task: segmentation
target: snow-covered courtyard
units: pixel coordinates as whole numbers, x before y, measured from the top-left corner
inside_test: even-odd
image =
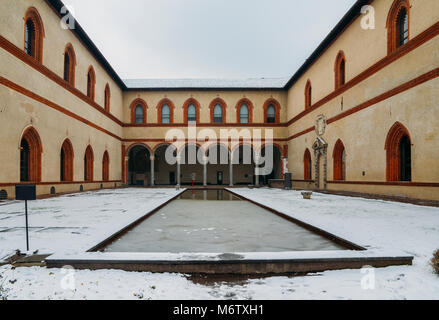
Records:
[[[315,193],[312,200],[303,200],[300,192],[269,189],[233,189],[234,192],[370,249],[395,250],[415,257],[413,266],[393,267],[365,271],[357,270],[332,271],[300,277],[273,277],[236,283],[197,284],[180,274],[159,274],[128,272],[115,270],[68,270],[34,267],[13,269],[8,265],[0,267],[0,289],[8,299],[439,299],[439,277],[433,273],[429,263],[434,251],[439,249],[439,208],[417,206],[392,202],[338,196]],[[83,252],[131,222],[177,195],[177,191],[173,189],[120,189],[85,193],[40,200],[30,203],[31,250],[39,249],[40,253],[53,253],[68,250],[72,252]],[[0,260],[15,250],[25,248],[23,203],[12,202],[0,205]],[[362,284],[364,277],[372,275],[375,280],[373,289],[365,290]]]

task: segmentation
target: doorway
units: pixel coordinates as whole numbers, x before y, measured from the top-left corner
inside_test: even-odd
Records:
[[[223,185],[223,173],[222,171],[218,171],[217,174],[217,185]]]

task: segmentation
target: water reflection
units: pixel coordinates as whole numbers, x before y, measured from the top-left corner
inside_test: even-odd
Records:
[[[222,189],[214,189],[210,190],[188,190],[183,193],[178,199],[185,200],[195,200],[216,201],[240,201],[242,200],[235,196],[231,193],[226,190]]]

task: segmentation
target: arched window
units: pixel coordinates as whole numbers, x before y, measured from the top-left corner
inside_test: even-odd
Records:
[[[405,44],[409,41],[409,23],[410,5],[409,0],[395,0],[391,8],[387,19],[388,39],[388,52],[389,54]]]
[[[200,105],[198,101],[193,98],[190,98],[185,102],[183,106],[184,118],[185,123],[194,122],[195,122],[199,123],[200,115]]]
[[[44,33],[44,29],[42,21],[38,11],[32,7],[27,10],[25,17],[25,33],[24,50],[26,54],[32,57],[39,62],[42,63],[43,43]]]
[[[345,148],[341,140],[339,139],[336,143],[333,154],[333,176],[334,180],[339,180],[343,181],[346,180],[346,157]]]
[[[345,85],[346,79],[346,60],[345,55],[343,51],[340,51],[337,56],[336,59],[334,70],[335,74],[335,88],[336,90],[341,87]]]
[[[269,105],[267,109],[267,113],[266,120],[267,123],[275,123],[276,121],[276,110],[274,106],[273,105]]]
[[[197,118],[197,114],[196,107],[192,104],[188,106],[187,113],[187,118],[188,122],[196,122]]]
[[[392,127],[387,135],[386,144],[386,152],[387,164],[386,175],[387,181],[412,181],[411,148],[411,139],[408,131],[401,123],[397,122]]]
[[[305,109],[307,109],[311,107],[312,103],[312,88],[310,80],[308,80],[306,84],[305,91]]]
[[[164,98],[158,103],[157,107],[158,115],[157,114],[158,123],[167,124],[173,123],[174,106],[173,102],[169,99],[168,98]]]
[[[264,103],[264,113],[265,123],[279,123],[280,121],[280,104],[275,99],[271,98]]]
[[[132,102],[130,106],[131,114],[131,123],[134,124],[145,124],[147,121],[147,114],[146,114],[148,106],[144,100],[140,98],[137,98]]]
[[[71,143],[69,139],[66,139],[63,144],[61,148],[60,159],[60,181],[64,182],[65,181],[73,181],[73,166],[74,168],[73,161],[74,157],[73,148]]]
[[[226,122],[226,113],[227,107],[226,102],[222,99],[218,97],[211,102],[209,106],[210,112],[210,120],[212,124],[221,124]]]
[[[96,78],[94,70],[92,66],[90,66],[89,69],[87,76],[87,95],[90,99],[94,100],[95,96],[95,88]]]
[[[242,104],[240,110],[240,123],[245,123],[243,124],[249,123],[249,109],[246,104]]]
[[[249,123],[253,123],[253,111],[254,107],[252,102],[248,99],[247,98],[243,98],[236,103],[237,123],[241,123],[245,124]]]
[[[214,107],[214,117],[213,122],[216,123],[222,123],[223,121],[222,107],[218,104]]]
[[[311,155],[309,149],[306,149],[304,156],[304,180],[312,180],[312,164]]]
[[[397,23],[397,43],[398,47],[403,45],[407,43],[408,42],[409,30],[408,19],[408,15],[407,11],[404,7],[400,12],[398,16]]]
[[[105,111],[109,112],[110,110],[111,90],[110,92],[110,89],[109,84],[107,84],[105,88],[104,97],[104,105]]]
[[[75,77],[76,57],[73,48],[71,44],[67,44],[64,55],[64,74],[63,79],[73,86],[75,85]]]
[[[166,124],[172,123],[171,122],[171,115],[170,108],[168,104],[164,104],[162,107],[161,114],[161,123]]]
[[[85,152],[84,159],[84,181],[91,182],[89,181],[93,181],[94,177],[93,171],[94,167],[94,158],[93,151],[91,147],[92,146],[88,146]]]
[[[109,181],[109,155],[107,151],[105,151],[103,156],[102,165],[102,180],[105,181]]]
[[[144,111],[142,105],[137,105],[135,111],[135,124],[144,124]]]
[[[41,160],[42,146],[41,141],[37,132],[34,128],[28,128],[24,133],[21,140],[20,145],[20,182],[32,182],[37,183],[41,181]]]

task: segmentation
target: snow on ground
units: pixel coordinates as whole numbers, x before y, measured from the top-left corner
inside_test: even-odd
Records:
[[[312,200],[302,200],[300,192],[268,189],[233,189],[238,193],[361,245],[373,248],[396,250],[415,256],[414,266],[389,267],[363,273],[359,270],[349,270],[331,271],[303,277],[275,277],[251,280],[241,283],[222,282],[210,285],[196,284],[179,274],[158,274],[103,270],[96,271],[80,270],[70,274],[64,270],[33,267],[11,270],[10,266],[0,267],[0,298],[2,287],[8,299],[435,299],[439,299],[439,276],[433,274],[429,264],[433,251],[439,248],[439,209],[398,203],[314,193]],[[88,247],[93,238],[91,230],[106,229],[113,221],[120,222],[121,210],[139,210],[139,204],[151,205],[148,199],[152,197],[157,203],[172,195],[172,190],[140,190],[142,194],[138,198],[130,196],[130,190],[119,190],[117,197],[111,196],[106,201],[92,193],[88,195],[79,195],[70,204],[75,203],[88,213],[76,211],[73,218],[62,205],[67,199],[57,198],[43,201],[48,210],[44,215],[50,224],[54,223],[49,217],[65,212],[65,220],[71,223],[54,220],[65,226],[87,227],[89,231],[81,235],[89,240],[80,241],[81,237],[61,236],[62,232],[55,236],[61,244],[46,244],[48,251],[66,245],[79,249]],[[365,279],[370,280],[375,275],[375,288],[371,290],[361,289]],[[65,287],[73,277],[75,288]],[[2,237],[0,247],[5,243],[11,246],[11,241],[4,242]],[[58,213],[50,213],[52,209],[57,207]],[[1,213],[6,207],[0,207]],[[44,206],[40,201],[37,206]],[[22,240],[16,236],[15,241]],[[1,228],[4,221],[0,220]]]
[[[173,189],[127,189],[105,190],[75,194],[28,202],[30,234],[30,250],[39,249],[39,253],[52,253],[65,250],[83,252],[136,219],[144,215],[153,209],[174,197],[180,192]],[[24,202],[12,202],[14,203],[0,205],[0,257],[17,249],[25,251],[26,247],[25,236]]]

